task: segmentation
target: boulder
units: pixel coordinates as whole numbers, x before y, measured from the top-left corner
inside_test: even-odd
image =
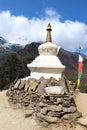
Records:
[[[46,94],[50,95],[51,94],[56,94],[56,95],[60,94],[64,94],[64,87],[60,86],[48,86],[50,87],[46,87],[45,90]]]

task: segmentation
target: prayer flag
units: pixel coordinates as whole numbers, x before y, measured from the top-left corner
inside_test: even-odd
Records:
[[[78,65],[78,75],[77,86],[80,87],[80,81],[82,74],[82,70],[83,62],[83,58],[79,52]]]

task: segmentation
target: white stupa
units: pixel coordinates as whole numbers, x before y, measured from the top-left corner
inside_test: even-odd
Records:
[[[59,51],[60,47],[59,47],[56,45],[52,43],[51,35],[51,31],[52,31],[50,23],[49,23],[46,30],[47,30],[46,43],[42,44],[38,47],[39,55],[40,56],[38,56],[34,59],[32,63],[28,64],[27,65],[27,66],[30,70],[31,71],[31,75],[30,77],[37,79],[41,78],[42,77],[46,78],[47,79],[51,77],[53,77],[58,80],[60,78],[61,78],[63,70],[65,69],[65,66],[63,65],[62,64],[57,56]]]

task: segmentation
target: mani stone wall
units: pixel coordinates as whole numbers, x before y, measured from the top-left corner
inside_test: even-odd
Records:
[[[65,77],[60,78],[62,79],[57,80],[53,78],[45,79],[42,77],[38,80],[32,78],[28,78],[30,79],[24,80],[18,79],[18,81],[10,87],[11,88],[7,91],[8,101],[13,103],[26,109],[26,108],[28,109],[30,105],[32,107],[33,113],[41,123],[45,126],[46,126],[52,123],[66,122],[72,124],[72,123],[76,123],[77,117],[78,119],[81,115],[77,110],[76,104],[75,104],[73,92],[74,92],[74,86],[68,82]],[[57,86],[63,86],[64,88],[64,93],[60,94],[47,94],[45,90],[46,90],[47,86],[48,88],[50,86],[55,88]]]

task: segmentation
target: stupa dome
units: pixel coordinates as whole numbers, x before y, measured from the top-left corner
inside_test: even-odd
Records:
[[[60,47],[59,47],[56,45],[52,43],[48,42],[47,43],[40,45],[38,49],[39,55],[56,55],[56,57],[59,51]]]

